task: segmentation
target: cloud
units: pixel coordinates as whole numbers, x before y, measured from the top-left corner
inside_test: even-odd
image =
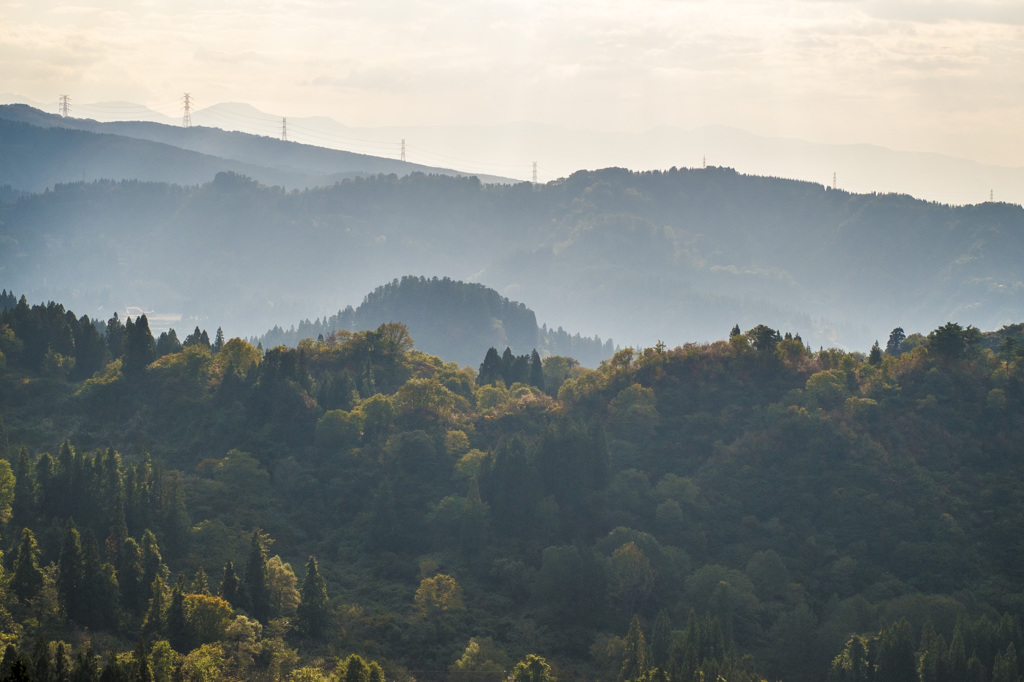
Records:
[[[1016,0],[873,0],[864,4],[867,13],[874,17],[891,20],[927,23],[952,22],[968,22],[1002,24],[1018,26],[1024,26],[1024,4]]]

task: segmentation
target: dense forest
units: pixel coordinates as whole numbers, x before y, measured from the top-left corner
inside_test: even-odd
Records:
[[[799,329],[811,348],[868,348],[882,328],[933,329],[949,320],[993,330],[1024,319],[1019,265],[1024,255],[1024,207],[993,202],[956,208],[896,195],[857,195],[807,182],[741,175],[727,167],[641,172],[613,169],[580,172],[546,184],[487,185],[476,179],[419,174],[371,176],[297,192],[268,186],[235,172],[221,172],[205,184],[184,186],[140,181],[72,183],[0,203],[0,268],[5,286],[28,294],[31,300],[60,300],[80,313],[104,319],[130,306],[159,315],[181,315],[181,327],[223,327],[230,336],[253,337],[277,325],[330,317],[383,284],[410,274],[480,283],[535,310],[538,322],[591,337],[614,338],[619,345],[653,346],[660,338],[679,342],[712,342],[733,325]]]
[[[313,321],[305,320],[287,330],[276,327],[262,336],[250,339],[250,344],[268,348],[280,345],[295,347],[301,340],[324,337],[337,330],[371,330],[386,322],[399,321],[407,326],[419,349],[449,361],[473,365],[479,358],[479,349],[494,346],[524,352],[537,348],[545,355],[568,355],[589,368],[612,356],[616,349],[612,341],[571,335],[561,328],[549,329],[546,324],[538,327],[535,313],[521,303],[513,302],[481,284],[454,281],[448,278],[430,278],[408,276],[377,288],[366,296],[358,308],[347,307],[334,315]]]
[[[146,317],[93,321],[54,303],[34,305],[5,291],[0,298],[0,543],[3,553],[0,599],[1,679],[86,680],[339,679],[364,682],[422,679],[692,682],[698,680],[1015,681],[1021,669],[1024,557],[1024,341],[1019,324],[991,334],[950,322],[925,333],[885,331],[867,354],[809,348],[800,335],[759,324],[712,343],[623,349],[592,371],[563,356],[481,347],[478,372],[418,351],[406,326],[393,322],[267,349],[202,329],[153,335]]]

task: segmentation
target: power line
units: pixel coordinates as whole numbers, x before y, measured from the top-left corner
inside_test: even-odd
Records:
[[[190,93],[184,93],[184,112],[181,126],[186,128],[191,127],[191,108],[192,102]]]

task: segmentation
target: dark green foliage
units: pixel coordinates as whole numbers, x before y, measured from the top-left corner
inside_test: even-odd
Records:
[[[492,346],[487,351],[483,362],[480,366],[477,377],[477,385],[490,385],[497,381],[504,381],[502,374],[502,360],[496,349]]]
[[[38,564],[39,555],[40,551],[33,533],[30,528],[23,528],[9,588],[22,602],[27,602],[37,596],[43,584],[43,575]]]
[[[125,324],[122,345],[122,367],[126,376],[139,375],[149,363],[156,359],[157,354],[155,342],[149,327],[147,316],[143,314],[133,321],[129,317]]]
[[[324,634],[329,620],[328,599],[326,583],[319,572],[315,557],[310,556],[306,564],[306,572],[301,589],[301,600],[297,608],[298,627],[303,636],[313,638],[321,638]]]
[[[243,579],[243,585],[246,597],[246,603],[250,612],[257,620],[265,621],[270,615],[270,597],[267,586],[266,550],[259,529],[253,531],[250,542],[249,552],[247,557]]]
[[[906,335],[902,327],[896,327],[891,332],[888,339],[886,349],[886,353],[897,358],[902,352],[902,347],[903,343],[906,338]]]
[[[180,352],[183,347],[177,336],[176,331],[172,328],[167,331],[160,334],[155,343],[155,352],[157,357],[161,357]]]

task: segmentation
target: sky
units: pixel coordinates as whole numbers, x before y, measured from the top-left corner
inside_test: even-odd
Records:
[[[686,129],[712,124],[732,126],[760,135],[788,137],[823,143],[872,143],[900,150],[936,152],[1001,166],[1024,167],[1024,8],[1022,0],[564,0],[545,2],[533,0],[177,0],[67,0],[0,0],[0,93],[13,93],[57,108],[58,94],[70,95],[74,114],[95,115],[106,102],[135,102],[180,119],[183,93],[189,92],[196,108],[227,102],[246,102],[266,112],[288,117],[329,116],[349,126],[484,125],[529,121],[585,130],[639,132],[665,125]]]

